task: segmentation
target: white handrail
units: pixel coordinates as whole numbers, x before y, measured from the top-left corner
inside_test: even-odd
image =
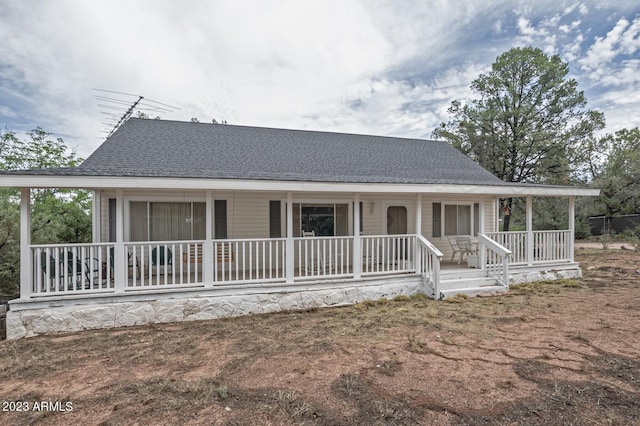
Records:
[[[511,250],[506,248],[484,234],[480,233],[478,235],[480,252],[487,255],[480,257],[486,259],[485,267],[490,275],[494,277],[498,282],[500,284],[507,288],[509,287],[509,271],[508,273],[509,258],[512,254]],[[483,253],[485,249],[487,253]]]
[[[418,259],[419,272],[428,285],[430,285],[433,289],[434,294],[433,295],[436,300],[440,299],[439,285],[440,277],[440,262],[444,254],[433,244],[420,234],[417,234],[416,238],[418,250],[416,258]]]

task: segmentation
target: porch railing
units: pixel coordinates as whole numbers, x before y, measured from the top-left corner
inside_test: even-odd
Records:
[[[153,242],[125,242],[125,250],[127,257],[127,278],[125,290],[138,290],[151,288],[196,285],[203,284],[202,253],[202,246],[205,241],[157,241]]]
[[[570,261],[569,249],[570,245],[571,234],[569,230],[560,230],[558,231],[534,231],[533,236],[533,261],[536,262],[563,261]]]
[[[433,290],[433,298],[440,299],[439,287],[440,275],[440,262],[443,256],[442,252],[425,238],[421,235],[417,235],[416,244],[418,256],[417,263],[417,270],[421,275],[427,287]]]
[[[32,283],[29,294],[20,295],[24,298],[46,296],[103,292],[112,293],[208,286],[257,282],[286,282],[286,238],[265,238],[261,239],[231,239],[207,241],[176,241],[126,242],[122,244],[123,254],[119,254],[115,243],[31,245]],[[420,273],[437,286],[439,264],[434,257],[424,252],[424,241],[418,242],[415,235],[361,236],[361,277],[403,273]],[[358,272],[354,270],[354,236],[349,236],[332,237],[294,238],[293,262],[294,266],[293,281],[336,277],[351,278]],[[416,251],[420,250],[420,259],[416,259]]]
[[[484,259],[485,265],[488,275],[496,279],[499,284],[507,288],[509,287],[509,258],[512,253],[511,251],[486,235],[480,233],[478,234],[479,246],[479,251],[480,259]]]
[[[300,278],[309,278],[333,276],[344,276],[352,274],[353,242],[353,236],[341,236],[337,237],[302,237],[294,238],[295,266],[295,277]]]
[[[363,258],[362,276],[367,276],[392,273],[415,272],[415,235],[391,235],[361,236],[362,246],[361,251]]]
[[[211,267],[211,283],[220,283],[263,281],[275,281],[284,280],[285,240],[281,239],[236,239],[214,240],[208,248],[205,241],[178,241],[125,243],[128,256],[128,289],[137,289],[194,285],[199,286],[205,284],[205,270],[208,262]],[[205,252],[212,253],[208,261]]]
[[[109,267],[110,255],[113,251],[114,243],[103,243],[99,244],[65,244],[31,245],[32,285],[30,286],[31,294],[27,295],[20,295],[23,297],[103,292],[113,292],[113,270]]]
[[[486,233],[486,236],[492,239],[512,252],[510,264],[518,264],[571,261],[570,250],[570,242],[571,234],[569,230],[554,230],[552,231],[532,231],[532,242],[529,246],[529,233],[525,231],[520,232],[500,232]]]
[[[287,238],[232,239],[205,241],[124,242],[121,255],[115,243],[30,245],[31,282],[22,298],[100,293],[133,292],[141,290],[154,290],[262,282],[287,282]],[[422,276],[426,285],[434,289],[434,295],[439,295],[440,251],[421,235],[403,235],[360,236],[359,259],[354,259],[354,236],[293,238],[292,264],[293,268],[292,282],[335,277],[347,278],[376,276],[388,274],[416,273]],[[480,257],[489,273],[507,287],[509,264],[519,264],[569,261],[571,257],[570,230],[503,233],[490,233],[479,235]],[[354,261],[361,263],[354,269]]]
[[[264,239],[237,239],[215,240],[213,244],[213,279],[214,283],[247,282],[257,281],[264,282],[285,280],[285,245],[286,239],[282,238]]]

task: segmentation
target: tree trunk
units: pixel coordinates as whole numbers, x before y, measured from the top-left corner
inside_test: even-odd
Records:
[[[503,232],[509,232],[510,221],[511,211],[513,199],[509,198],[506,203],[503,207],[503,212],[504,216],[503,221]]]

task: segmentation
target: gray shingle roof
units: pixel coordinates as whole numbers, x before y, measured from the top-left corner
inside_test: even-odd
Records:
[[[51,169],[37,174],[69,175],[255,179],[298,181],[363,183],[464,184],[501,185],[500,180],[445,142],[437,141],[310,131],[293,130],[131,118],[125,123],[79,166],[73,169]]]

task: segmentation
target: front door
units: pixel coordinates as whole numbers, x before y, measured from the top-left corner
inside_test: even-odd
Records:
[[[396,234],[407,234],[407,210],[405,206],[389,206],[387,210],[387,234],[391,235]]]
[[[405,206],[389,206],[387,210],[387,235],[407,234],[407,210]],[[407,251],[407,239],[395,239],[392,244],[390,255],[395,263],[406,259]]]

